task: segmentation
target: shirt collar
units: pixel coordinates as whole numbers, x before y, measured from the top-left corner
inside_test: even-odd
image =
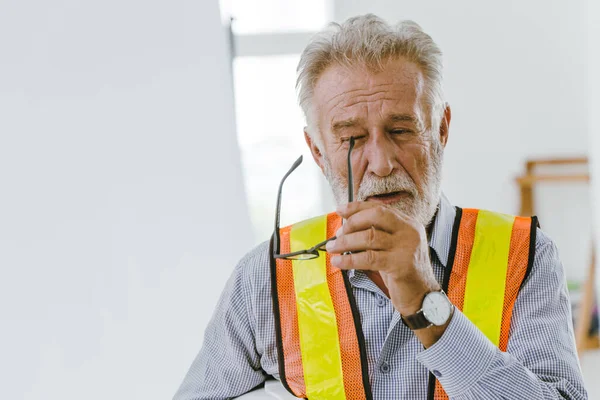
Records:
[[[456,215],[456,209],[451,204],[443,192],[440,198],[440,202],[434,219],[432,231],[429,240],[429,246],[436,254],[439,260],[444,267],[446,267],[448,262],[452,232]]]

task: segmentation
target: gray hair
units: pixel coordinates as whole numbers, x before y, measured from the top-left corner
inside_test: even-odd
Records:
[[[418,24],[409,20],[400,21],[394,28],[382,19],[372,14],[350,18],[341,24],[331,22],[327,28],[315,35],[302,53],[297,69],[297,83],[298,99],[308,126],[308,132],[319,148],[322,148],[322,138],[313,122],[311,105],[314,87],[320,76],[330,65],[335,64],[349,67],[361,65],[374,72],[380,71],[385,67],[385,63],[391,59],[403,57],[419,66],[425,78],[425,98],[427,102],[430,119],[428,127],[438,131],[445,105],[445,98],[442,85],[443,71],[442,52],[430,36],[424,32]]]

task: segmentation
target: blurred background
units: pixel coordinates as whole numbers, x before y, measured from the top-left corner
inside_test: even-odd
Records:
[[[450,139],[445,155],[443,189],[454,205],[539,215],[543,229],[556,241],[567,272],[584,375],[590,387],[590,398],[600,398],[600,385],[592,379],[600,367],[595,294],[600,292],[600,277],[592,269],[593,236],[600,235],[600,122],[600,5],[592,0],[458,1],[310,0],[170,0],[106,0],[102,2],[11,0],[0,2],[0,361],[1,399],[171,399],[200,347],[204,330],[226,280],[240,257],[271,234],[278,181],[298,155],[305,154],[305,163],[292,175],[284,191],[282,220],[284,224],[333,210],[333,197],[304,145],[302,116],[295,97],[295,67],[310,36],[328,23],[371,11],[391,22],[413,18],[434,38],[445,54],[445,91],[453,112]]]

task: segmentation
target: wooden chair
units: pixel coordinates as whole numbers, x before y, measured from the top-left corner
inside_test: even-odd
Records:
[[[588,163],[587,157],[580,157],[576,158],[560,158],[529,160],[526,163],[526,173],[516,179],[520,187],[521,198],[520,215],[525,216],[529,216],[534,214],[534,186],[539,183],[548,182],[558,182],[566,184],[574,182],[584,182],[589,183],[590,179],[589,173],[566,174],[542,174],[536,173],[536,167],[541,166],[574,165],[578,164],[587,167]],[[575,322],[575,334],[577,349],[580,354],[587,349],[599,348],[600,346],[598,335],[589,336],[592,320],[592,314],[594,303],[595,259],[595,253],[592,242],[592,249],[581,300]]]

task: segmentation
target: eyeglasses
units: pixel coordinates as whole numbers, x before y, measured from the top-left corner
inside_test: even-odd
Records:
[[[276,209],[275,222],[275,228],[273,236],[273,257],[276,259],[299,260],[306,260],[320,257],[320,252],[327,252],[325,247],[328,242],[336,239],[335,236],[317,244],[308,249],[293,252],[279,255],[281,238],[280,237],[280,216],[282,192],[283,185],[288,176],[303,162],[303,156],[300,156],[294,163],[284,176],[279,186]],[[353,177],[351,159],[351,155],[355,142],[355,138],[350,136],[349,143],[349,147],[347,159],[348,179],[348,203],[353,202],[354,198],[353,193]]]

